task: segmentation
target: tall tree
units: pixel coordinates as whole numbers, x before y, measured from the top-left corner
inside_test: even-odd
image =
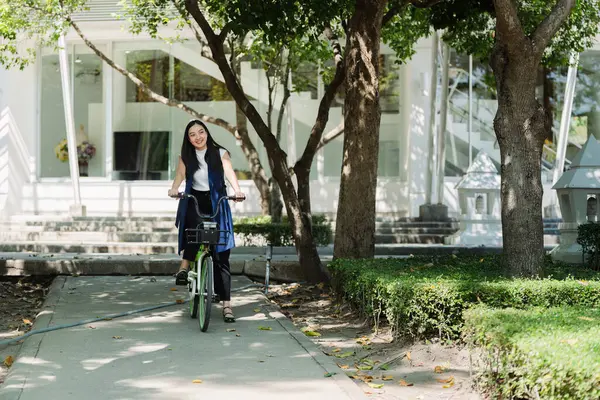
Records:
[[[404,61],[414,53],[413,44],[421,37],[429,32],[428,21],[419,9],[430,7],[442,0],[356,0],[352,14],[347,23],[346,73],[345,80],[344,138],[343,159],[336,224],[336,231],[334,249],[334,258],[366,258],[373,257],[375,252],[375,224],[379,131],[381,114],[379,101],[380,61],[380,45],[382,38],[395,48],[399,62]],[[360,193],[360,202],[356,202],[356,193]]]
[[[139,0],[133,0],[132,4],[139,9],[136,14],[139,18],[136,26],[156,37],[158,27],[173,19],[161,17],[176,10],[180,15],[179,23],[189,26],[194,32],[199,41],[206,43],[212,59],[217,65],[231,95],[254,128],[265,147],[272,167],[272,174],[281,190],[294,237],[299,260],[309,281],[322,280],[326,275],[313,239],[311,221],[309,174],[316,150],[321,142],[329,116],[329,110],[335,93],[343,79],[344,66],[337,37],[329,22],[322,20],[322,15],[332,12],[332,7],[317,0],[310,7],[296,2],[260,1],[246,2],[208,0],[200,2],[192,0],[158,0],[150,3]],[[235,75],[226,44],[230,36],[241,38],[253,33],[260,33],[269,44],[283,43],[287,50],[293,39],[306,37],[306,42],[322,40],[323,34],[331,44],[330,54],[335,61],[335,74],[320,102],[316,120],[313,126],[305,149],[298,161],[288,166],[287,155],[277,141],[276,136],[248,98]],[[298,183],[297,192],[293,181],[294,175]]]
[[[580,1],[572,0],[492,0],[452,0],[435,7],[432,15],[434,26],[448,29],[443,38],[460,51],[467,52],[488,60],[494,73],[498,98],[498,108],[494,123],[494,127],[501,153],[501,185],[503,244],[508,269],[514,276],[539,276],[542,272],[544,253],[542,204],[541,158],[543,145],[551,123],[544,107],[536,96],[537,79],[541,64],[550,65],[567,64],[571,52],[580,52],[591,45],[592,38],[597,34],[600,21],[600,8],[597,0]]]

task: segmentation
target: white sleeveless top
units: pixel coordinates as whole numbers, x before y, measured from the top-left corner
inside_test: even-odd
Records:
[[[205,160],[206,149],[203,150],[195,150],[196,154],[199,164],[200,168],[194,173],[193,177],[193,181],[192,188],[198,191],[210,191],[208,173],[208,166]],[[225,149],[219,148],[221,158],[226,153]]]

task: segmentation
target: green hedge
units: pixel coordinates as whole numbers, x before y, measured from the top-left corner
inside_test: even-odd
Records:
[[[275,246],[294,246],[294,242],[291,227],[287,217],[283,217],[281,223],[272,223],[270,216],[261,216],[259,217],[249,217],[239,218],[234,220],[234,232],[242,237],[243,240],[252,243],[258,241],[258,242],[267,241],[271,243]],[[331,225],[323,215],[313,215],[313,235],[317,246],[328,246],[332,241],[333,235]]]
[[[585,400],[600,399],[600,309],[583,307],[535,308],[524,310],[512,309],[493,309],[483,306],[477,306],[464,313],[465,323],[464,336],[466,341],[482,350],[480,357],[483,367],[476,377],[478,383],[493,399],[572,399]]]
[[[577,243],[582,246],[582,258],[584,262],[587,255],[587,262],[590,267],[595,269],[600,270],[600,223],[589,222],[589,223],[578,225],[578,232]]]
[[[503,275],[500,258],[496,255],[482,258],[449,256],[433,258],[417,257],[406,259],[346,260],[338,259],[329,264],[334,292],[376,322],[384,316],[398,335],[420,338],[438,337],[444,340],[459,339],[464,323],[462,312],[476,304],[485,304],[492,307],[508,308],[506,307],[524,308],[534,306],[549,307],[565,305],[579,305],[587,307],[600,307],[600,274],[584,269],[569,268],[549,263],[546,269],[547,278],[535,280],[510,278]]]

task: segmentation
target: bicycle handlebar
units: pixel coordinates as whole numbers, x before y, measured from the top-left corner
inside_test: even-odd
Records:
[[[220,204],[224,199],[231,200],[245,200],[245,195],[244,197],[230,196],[224,196],[220,197],[215,208],[216,212],[212,215],[200,213],[197,199],[193,195],[179,192],[175,197],[180,199],[187,198],[192,199],[197,213],[201,219],[213,219],[218,215]]]

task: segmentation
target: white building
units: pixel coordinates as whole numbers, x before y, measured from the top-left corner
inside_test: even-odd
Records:
[[[89,216],[173,215],[177,204],[166,195],[173,176],[185,126],[191,117],[183,111],[147,100],[134,84],[99,59],[73,31],[66,36],[69,59],[69,72],[73,103],[74,126],[80,142],[86,136],[98,149],[88,168],[88,176],[79,177],[81,198]],[[56,144],[67,137],[59,56],[49,49],[40,49],[36,62],[23,70],[0,70],[0,217],[8,217],[23,214],[65,214],[75,201],[68,162],[60,162],[55,153]],[[432,38],[425,38],[416,45],[416,53],[409,63],[398,68],[390,88],[382,92],[382,108],[377,213],[416,217],[426,197],[431,110]],[[79,18],[80,27],[87,37],[113,60],[149,80],[156,91],[183,101],[200,112],[235,123],[234,101],[219,99],[225,91],[218,67],[199,55],[197,43],[191,37],[189,43],[172,45],[143,36],[132,36],[110,17],[113,8],[93,8]],[[497,107],[492,88],[484,83],[490,70],[475,62],[472,77],[473,95],[469,97],[469,57],[451,52],[449,74],[444,203],[449,207],[450,216],[457,217],[459,210],[455,184],[469,167],[469,158],[483,149],[498,164],[499,158],[492,122]],[[313,212],[335,213],[342,156],[341,136],[319,152],[312,170]],[[305,145],[324,89],[316,67],[305,72],[315,83],[314,90],[293,95],[291,100],[294,125],[289,135],[284,123],[283,146],[290,153],[299,156]],[[595,98],[585,98],[600,92],[582,88],[576,90],[572,141],[583,143],[588,134],[600,135],[600,126],[596,122],[600,111]],[[266,81],[261,71],[245,62],[242,72],[242,86],[264,117],[267,109]],[[231,151],[235,169],[248,170],[247,163],[232,134],[211,124],[210,129],[217,141]],[[236,205],[237,213],[256,213],[260,211],[257,192],[252,181],[246,180],[242,184],[250,200]],[[600,52],[592,50],[582,54],[580,65],[587,68],[586,82],[600,82],[600,72],[596,73]],[[341,103],[332,106],[327,132],[342,120]],[[556,74],[554,98],[563,99],[565,70]],[[382,50],[385,69],[392,72],[393,58],[390,49],[383,45]],[[266,154],[255,133],[251,132],[267,168]],[[547,181],[544,204],[549,205],[553,194]],[[559,101],[554,107],[558,127],[562,105]],[[553,169],[552,152],[548,152],[547,170]],[[469,136],[469,103],[472,103],[471,132]],[[97,0],[98,4],[117,3]]]

